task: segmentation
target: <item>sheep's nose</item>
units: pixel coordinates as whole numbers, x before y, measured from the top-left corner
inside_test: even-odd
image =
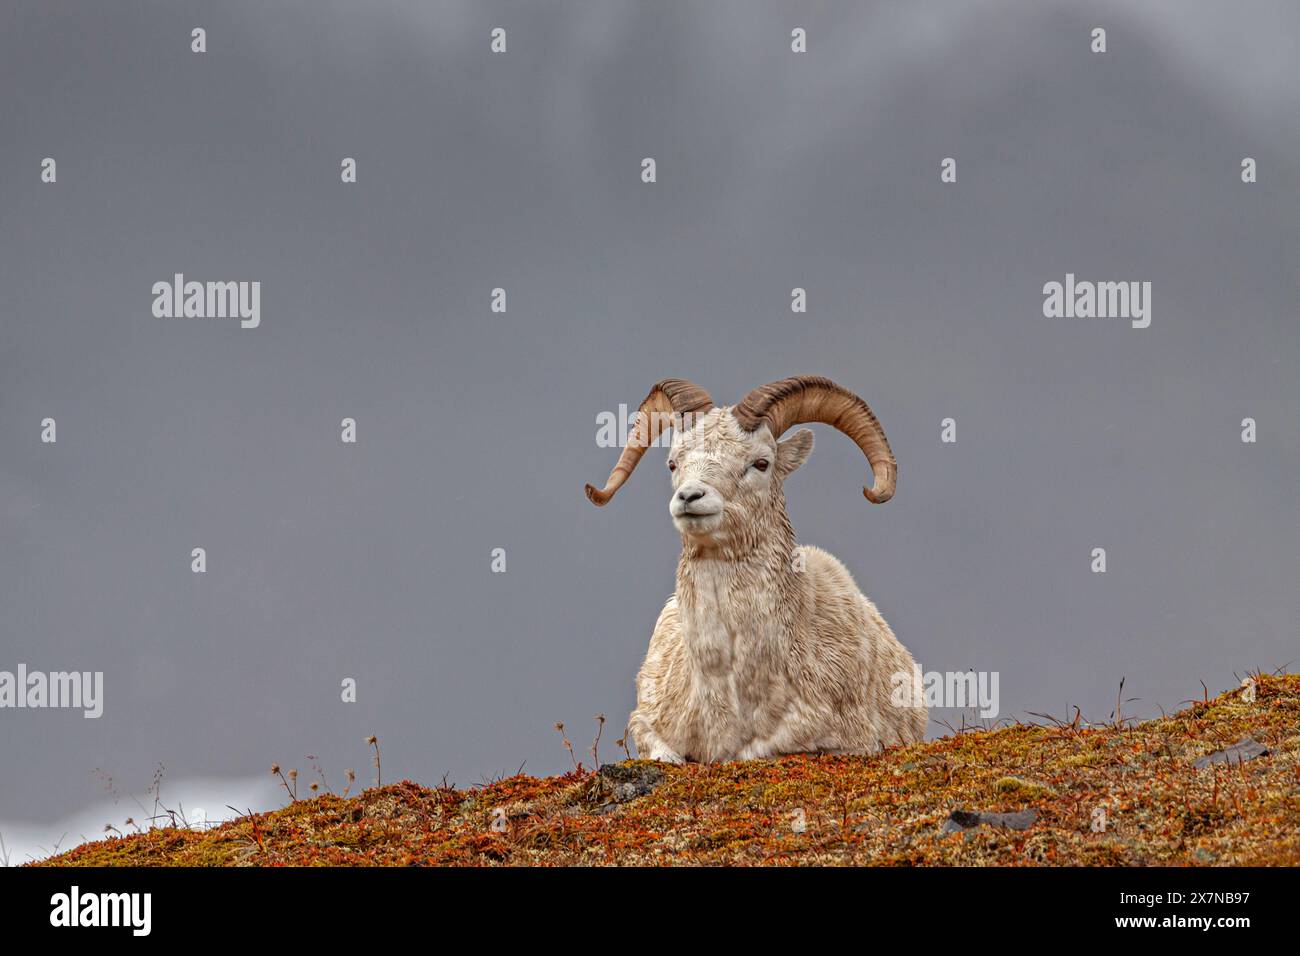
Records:
[[[683,502],[688,504],[704,497],[706,493],[705,490],[695,487],[687,487],[678,491],[676,497]]]

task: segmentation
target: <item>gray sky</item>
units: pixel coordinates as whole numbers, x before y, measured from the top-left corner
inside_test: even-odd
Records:
[[[1299,658],[1300,572],[1297,189],[1300,12],[1289,3],[1024,4],[708,3],[63,3],[12,0],[0,19],[0,670],[103,670],[105,713],[0,710],[0,828],[53,824],[106,799],[93,768],[140,792],[161,761],[170,780],[262,781],[271,762],[368,776],[366,734],[379,734],[386,777],[467,784],[519,768],[550,773],[568,765],[554,721],[586,748],[596,713],[610,715],[606,757],[634,700],[632,680],[673,577],[677,548],[658,451],[608,509],[593,509],[580,488],[607,475],[617,452],[596,446],[596,414],[639,399],[662,376],[689,376],[728,404],[757,384],[796,373],[824,374],[860,392],[880,415],[901,465],[897,498],[877,508],[861,499],[866,464],[851,441],[819,426],[815,455],[786,488],[799,538],[837,553],[925,669],[999,671],[1001,712],[1110,713],[1121,676],[1141,715]],[[177,272],[196,279],[261,281],[261,323],[153,318],[151,286]],[[1041,287],[1066,276],[1152,282],[1152,324],[1043,317]],[[789,53],[791,27],[808,29],[809,53]],[[1108,53],[1089,53],[1091,27],[1108,28]],[[341,157],[357,158],[359,183],[339,183]],[[339,442],[340,418],[359,421],[357,445]],[[939,161],[957,158],[958,183],[939,183]],[[793,286],[808,289],[809,313],[790,313]],[[191,27],[207,28],[208,53],[190,53]],[[508,30],[508,53],[490,54],[488,32]],[[657,158],[658,183],[639,182],[642,157]],[[207,548],[208,573],[190,573],[191,548]],[[1258,160],[1259,182],[1240,182],[1241,157]],[[58,444],[40,443],[42,418],[58,420]],[[1092,548],[1107,548],[1108,573],[1090,573]],[[508,290],[508,313],[487,309],[495,286]],[[939,422],[957,419],[958,443],[941,444]],[[338,699],[343,677],[359,681],[355,705]],[[1258,420],[1258,443],[1239,441],[1245,416]],[[58,183],[39,181],[45,156],[57,159]],[[494,547],[507,549],[508,572],[490,573]]]

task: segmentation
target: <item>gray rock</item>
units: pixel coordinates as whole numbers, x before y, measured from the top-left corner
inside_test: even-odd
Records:
[[[1218,763],[1239,764],[1249,760],[1268,755],[1270,750],[1248,737],[1231,746],[1195,760],[1193,765],[1197,770]]]
[[[1036,820],[1038,815],[1035,809],[1026,809],[1009,813],[954,810],[941,828],[940,833],[945,834],[972,830],[982,825],[998,827],[1015,830],[1027,830]]]
[[[600,767],[598,774],[606,799],[612,803],[623,803],[647,795],[664,780],[662,770],[652,767],[618,764],[607,764]]]

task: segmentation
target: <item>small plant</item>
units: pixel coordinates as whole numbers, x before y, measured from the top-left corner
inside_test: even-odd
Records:
[[[63,841],[67,836],[67,832],[64,833],[51,849],[47,849],[44,845],[38,845],[38,849],[47,856],[53,856],[59,853]],[[29,859],[35,861],[37,858],[28,853]],[[106,826],[106,831],[109,829]]]
[[[1122,707],[1123,703],[1136,701],[1139,698],[1133,698],[1123,699],[1122,695],[1126,679],[1122,677],[1119,686],[1117,693],[1116,707],[1111,716],[1113,725],[1118,730],[1123,730],[1125,725],[1125,718],[1122,717]],[[1208,689],[1206,689],[1206,704],[1208,707]],[[1134,718],[1128,718],[1130,722]]]
[[[591,752],[593,756],[593,768],[597,769],[601,766],[598,753],[598,748],[606,718],[604,714],[597,714],[597,718],[598,725]]]
[[[260,851],[265,852],[266,848],[264,843],[259,825],[259,820],[257,815],[252,813],[250,809],[249,817],[253,839]]]
[[[366,738],[366,743],[372,746],[374,750],[374,757],[373,761],[376,772],[376,787],[382,786],[381,757],[380,749],[377,740],[377,736],[373,734]]]
[[[311,766],[320,778],[320,786],[323,786],[327,793],[333,794],[333,790],[329,785],[326,776],[315,755],[307,755],[306,759],[311,762]],[[314,781],[311,785],[311,789],[314,793],[318,790],[318,786]]]
[[[114,779],[111,775],[99,768],[93,768],[92,774],[100,783],[102,788],[112,796],[114,804],[118,804],[119,796],[115,786]]]
[[[161,798],[161,783],[165,773],[165,766],[160,762],[156,767],[151,784],[146,793],[152,793],[154,797],[154,802],[152,814],[149,818],[151,822],[155,821],[163,815],[159,813],[160,809],[166,810],[162,807]]]
[[[574,767],[575,772],[581,772],[581,766],[577,760],[571,741],[567,737],[563,722],[556,722],[555,728],[562,738],[563,743],[569,754]]]
[[[296,782],[297,772],[293,770],[290,771],[290,777],[294,782],[294,786],[290,787],[290,781],[282,771],[279,764],[273,764],[269,772],[274,776],[278,776],[287,792],[291,798],[291,802],[297,802],[296,787]]]

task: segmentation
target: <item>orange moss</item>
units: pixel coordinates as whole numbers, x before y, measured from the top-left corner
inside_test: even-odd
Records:
[[[205,831],[166,828],[86,844],[40,864],[69,866],[386,865],[819,865],[823,864],[1110,865],[1300,865],[1300,676],[1260,677],[1253,703],[1234,691],[1158,720],[1128,727],[1020,726],[961,734],[864,757],[821,755],[706,766],[660,767],[664,780],[648,794],[619,804],[605,804],[610,792],[595,775],[575,772],[545,779],[520,775],[472,789],[427,788],[405,781],[344,799],[332,794],[297,802],[276,812],[246,816]],[[1010,811],[1036,809],[1039,817],[1027,831],[980,827],[959,834],[939,833],[951,810]],[[1194,769],[1193,760],[1247,736],[1269,747],[1270,755],[1239,765]],[[1105,814],[1105,829],[1093,831],[1098,811]],[[628,767],[659,766],[631,760]]]

